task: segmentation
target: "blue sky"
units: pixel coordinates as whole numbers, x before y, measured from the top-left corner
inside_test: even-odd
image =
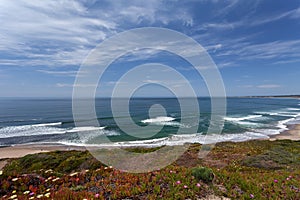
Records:
[[[206,49],[220,70],[225,86],[228,96],[247,95],[300,94],[300,2],[296,0],[279,1],[269,0],[222,0],[151,1],[123,1],[119,0],[109,1],[71,1],[65,0],[55,1],[26,0],[20,1],[1,0],[0,5],[0,96],[5,97],[71,97],[73,85],[77,71],[85,58],[92,49],[104,40],[116,34],[133,28],[148,27],[162,27],[181,32],[194,39]],[[115,62],[107,73],[98,92],[100,96],[109,96],[110,92],[118,78],[127,70],[135,65],[147,62],[159,62],[174,67],[184,74],[194,87],[198,95],[207,95],[204,83],[182,59],[164,52],[150,52],[145,50],[145,52],[126,56],[119,62]],[[153,86],[141,90],[141,95],[160,95],[168,93]],[[181,83],[171,79],[179,88]]]

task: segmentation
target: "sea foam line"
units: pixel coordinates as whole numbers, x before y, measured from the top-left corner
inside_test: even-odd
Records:
[[[241,117],[225,117],[223,118],[227,121],[241,121],[253,119],[262,117],[262,115],[247,115],[249,116]]]
[[[74,133],[78,132],[79,133],[92,132],[95,134],[99,134],[103,132],[104,131],[105,127],[91,127],[93,126],[80,127],[66,128],[56,127],[57,125],[61,123],[61,122],[57,123],[37,124],[31,125],[11,126],[4,127],[0,128],[0,138],[9,138],[16,137],[44,135],[64,134],[69,133]]]
[[[58,126],[62,125],[62,122],[56,122],[52,123],[48,123],[36,124],[31,125],[37,127],[50,126]]]
[[[176,119],[172,117],[161,116],[159,117],[147,119],[140,121],[143,123],[155,123],[168,122],[173,121]]]

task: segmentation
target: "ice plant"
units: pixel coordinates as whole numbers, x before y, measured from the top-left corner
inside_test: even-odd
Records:
[[[278,183],[278,180],[276,179],[274,179],[274,183]]]
[[[176,184],[181,184],[181,181],[177,181]]]
[[[254,198],[254,195],[252,194],[250,194],[250,198]]]

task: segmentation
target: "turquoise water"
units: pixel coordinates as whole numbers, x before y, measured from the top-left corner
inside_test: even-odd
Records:
[[[193,107],[184,109],[190,109],[186,118],[188,118],[187,123],[182,123],[182,119],[178,100],[174,98],[137,98],[131,99],[129,109],[131,118],[135,124],[142,127],[138,130],[143,137],[135,137],[121,130],[116,123],[115,119],[119,118],[129,121],[129,117],[122,113],[118,113],[113,117],[110,107],[111,99],[96,99],[96,104],[97,118],[100,127],[90,126],[89,121],[81,127],[75,127],[72,112],[72,99],[48,99],[2,98],[0,101],[0,145],[3,146],[19,144],[46,143],[55,143],[73,145],[108,145],[102,138],[107,137],[111,141],[110,145],[135,146],[152,146],[181,144],[187,142],[210,143],[221,141],[241,141],[260,138],[267,138],[288,129],[286,125],[298,123],[300,119],[300,99],[261,98],[227,98],[227,116],[224,117],[225,122],[222,134],[206,134],[210,123],[211,111],[210,98],[199,98],[200,117],[194,110]],[[160,104],[166,109],[166,117],[158,114],[151,118],[148,112],[150,107],[155,104]],[[159,132],[143,133],[143,127],[150,125],[154,130],[158,127],[163,127]],[[178,135],[177,133],[178,129],[184,127],[185,133]],[[196,119],[200,122],[195,124]],[[147,137],[150,133],[151,137]],[[194,131],[196,126],[197,131]]]

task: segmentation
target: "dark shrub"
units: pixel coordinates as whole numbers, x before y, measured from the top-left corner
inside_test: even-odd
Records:
[[[198,181],[201,180],[207,183],[212,182],[214,178],[214,174],[212,169],[204,167],[196,167],[198,168],[193,168],[192,170],[192,174]]]

